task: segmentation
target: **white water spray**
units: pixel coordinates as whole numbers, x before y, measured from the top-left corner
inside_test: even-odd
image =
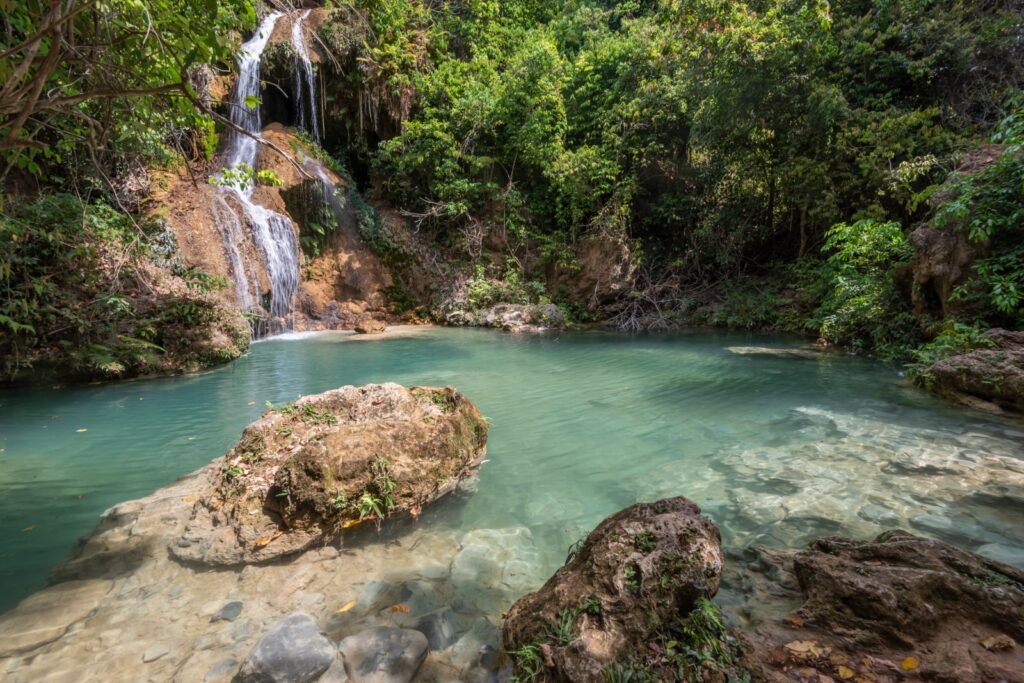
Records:
[[[255,203],[252,198],[254,187],[250,182],[243,187],[228,186],[223,189],[235,195],[250,226],[252,240],[260,253],[271,288],[269,307],[270,320],[266,330],[271,333],[289,329],[293,297],[298,285],[299,263],[298,243],[290,219]],[[274,11],[265,18],[254,36],[243,45],[238,58],[239,72],[230,120],[246,131],[258,137],[262,129],[259,105],[251,106],[260,93],[260,59],[275,26],[282,13]],[[225,249],[234,270],[240,303],[249,311],[259,311],[260,305],[248,290],[248,277],[243,266],[235,267],[242,260],[237,245],[232,243],[242,235],[230,222],[238,220],[221,195],[220,202],[229,209],[230,217],[215,209],[219,227],[225,239]],[[242,163],[255,170],[258,154],[258,141],[235,130],[231,137],[226,154],[226,167],[230,169]],[[265,330],[257,329],[257,337]]]
[[[304,23],[312,11],[307,9],[292,24],[291,41],[297,56],[295,62],[294,79],[295,99],[297,110],[297,126],[309,132],[315,142],[321,143],[321,133],[318,115],[317,86],[316,79],[312,63],[310,59],[304,31]]]

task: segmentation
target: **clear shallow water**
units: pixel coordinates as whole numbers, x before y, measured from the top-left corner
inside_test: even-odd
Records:
[[[896,525],[1011,559],[1024,556],[1024,426],[946,406],[906,385],[890,366],[834,354],[813,360],[734,354],[729,346],[786,345],[781,339],[702,332],[631,337],[595,332],[529,338],[482,330],[428,329],[409,336],[366,341],[339,334],[303,335],[257,343],[246,357],[223,369],[197,376],[61,389],[19,389],[0,393],[0,609],[7,609],[44,584],[48,573],[96,523],[101,512],[117,502],[142,496],[222,454],[265,406],[346,384],[393,381],[405,384],[454,385],[468,395],[492,421],[488,455],[475,496],[429,521],[463,529],[529,528],[546,576],[564,557],[566,547],[609,514],[636,501],[672,495],[693,497],[722,529],[726,544],[796,545],[824,532],[865,536]]]

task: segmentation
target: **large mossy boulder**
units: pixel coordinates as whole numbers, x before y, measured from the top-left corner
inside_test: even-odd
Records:
[[[570,560],[539,590],[518,600],[506,615],[502,630],[503,644],[523,676],[535,675],[531,680],[602,683],[640,659],[650,643],[656,641],[717,592],[724,561],[718,529],[700,513],[699,506],[685,498],[677,497],[650,503],[635,504],[605,519],[585,540]]]
[[[186,531],[171,550],[182,561],[219,565],[259,562],[306,549],[316,542],[326,542],[351,526],[404,514],[418,515],[421,508],[455,489],[461,480],[474,474],[484,455],[488,429],[486,422],[473,404],[454,388],[402,387],[394,383],[342,388],[298,399],[295,403],[273,408],[245,429],[240,440],[224,457],[218,480],[196,503]]]

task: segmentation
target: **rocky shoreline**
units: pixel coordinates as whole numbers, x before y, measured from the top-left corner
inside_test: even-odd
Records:
[[[224,457],[145,498],[117,505],[105,513],[99,526],[51,576],[51,585],[0,618],[0,670],[7,681],[64,680],[422,682],[537,680],[567,681],[646,680],[885,681],[1024,681],[1023,571],[946,544],[894,530],[867,542],[824,536],[802,550],[782,550],[746,540],[741,547],[724,547],[718,529],[696,504],[680,496],[633,505],[609,517],[569,552],[565,565],[544,583],[560,559],[543,555],[526,527],[461,529],[439,522],[472,495],[486,437],[486,424],[470,402],[453,389],[406,388],[391,384],[343,388],[268,410]],[[684,481],[665,482],[665,496],[688,492]],[[358,506],[368,494],[382,510]]]

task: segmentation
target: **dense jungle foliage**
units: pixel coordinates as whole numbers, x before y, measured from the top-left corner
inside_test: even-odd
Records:
[[[324,148],[380,200],[397,208],[473,273],[479,265],[499,276],[512,263],[520,282],[543,281],[546,264],[573,265],[575,243],[597,233],[627,239],[642,266],[630,310],[639,324],[704,323],[805,332],[889,358],[910,359],[916,346],[920,363],[952,348],[965,348],[987,326],[1020,327],[1024,302],[1022,197],[1024,121],[1024,4],[1019,0],[629,0],[410,2],[406,0],[324,0],[331,14],[317,35],[325,115]],[[225,73],[233,67],[231,52],[265,6],[241,0],[134,1],[122,0],[0,0],[5,15],[0,22],[0,131],[6,211],[41,194],[66,193],[129,213],[139,211],[138,168],[210,159],[225,125],[222,108],[203,90],[203,66]],[[914,292],[912,230],[925,224],[964,235],[980,256],[945,306]],[[15,245],[4,252],[0,351],[26,329],[16,277],[32,278],[32,271],[10,267],[24,249]],[[982,147],[990,154],[985,164],[963,164]]]

